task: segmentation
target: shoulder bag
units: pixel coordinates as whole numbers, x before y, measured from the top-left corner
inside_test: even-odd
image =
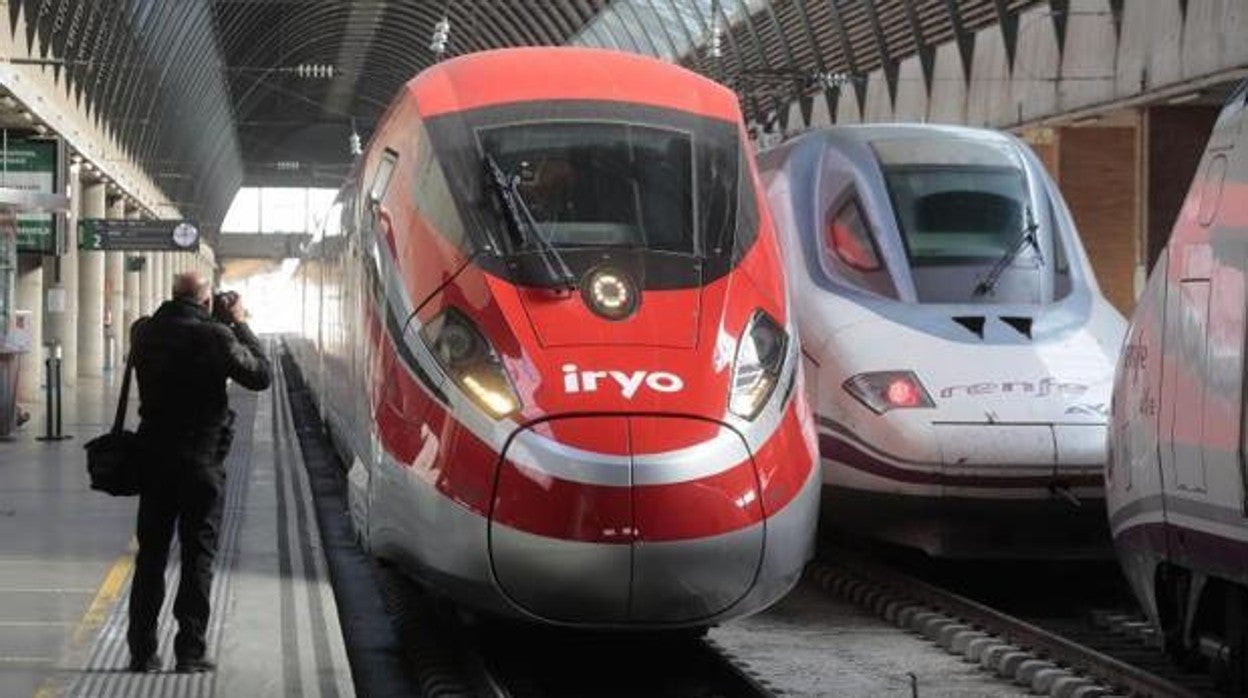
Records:
[[[114,496],[132,496],[140,493],[142,449],[139,437],[135,432],[125,430],[124,425],[127,408],[133,364],[128,356],[112,430],[84,444],[87,454],[87,468],[92,489],[99,490]]]

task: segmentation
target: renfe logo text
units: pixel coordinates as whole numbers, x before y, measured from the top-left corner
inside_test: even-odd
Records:
[[[669,372],[659,371],[654,372],[640,371],[627,372],[615,370],[580,371],[575,364],[566,364],[562,366],[563,375],[563,385],[566,393],[597,392],[600,382],[617,384],[624,399],[631,399],[643,385],[655,391],[663,393],[674,393],[683,389],[684,385],[681,378]]]
[[[948,386],[939,391],[940,398],[952,397],[959,392],[969,396],[1000,395],[1010,395],[1044,397],[1054,394],[1060,394],[1067,397],[1081,396],[1089,390],[1088,386],[1076,383],[1059,383],[1051,377],[1046,377],[1035,382],[1024,380],[1015,380],[1000,382],[983,382],[965,385]]]

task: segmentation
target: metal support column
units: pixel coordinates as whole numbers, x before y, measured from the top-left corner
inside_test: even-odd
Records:
[[[78,252],[75,233],[70,235],[72,244],[67,244],[64,255],[44,257],[44,272],[45,304],[44,344],[60,344],[62,353],[60,366],[64,385],[71,386],[76,382],[78,361]],[[76,231],[81,209],[81,187],[77,185],[81,168],[77,163],[68,168],[70,181],[76,185],[68,187],[69,201],[67,224],[69,231]]]

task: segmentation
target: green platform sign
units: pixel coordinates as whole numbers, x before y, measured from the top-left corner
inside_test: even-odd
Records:
[[[32,140],[10,136],[2,141],[8,148],[0,148],[0,187],[45,193],[54,193],[55,187],[57,145],[54,141]],[[22,252],[56,254],[56,224],[54,215],[36,213],[17,215],[17,251]]]
[[[79,221],[78,230],[79,249],[91,251],[197,251],[199,246],[199,230],[193,222],[180,220],[84,219]]]

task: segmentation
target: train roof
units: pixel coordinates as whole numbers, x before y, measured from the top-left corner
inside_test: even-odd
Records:
[[[832,126],[806,132],[761,154],[760,158],[765,168],[774,167],[798,152],[809,152],[834,147],[844,150],[848,145],[852,151],[870,155],[872,160],[880,160],[881,153],[872,147],[884,143],[926,142],[945,145],[945,155],[949,153],[947,143],[959,141],[970,141],[992,147],[1010,149],[1018,147],[1020,142],[1009,134],[989,129],[950,125],[894,123],[859,125]],[[905,152],[916,159],[921,159],[924,153],[906,144],[893,152]]]
[[[728,88],[680,66],[637,54],[578,47],[520,47],[494,50],[464,55],[440,63],[422,72],[406,84],[405,91],[414,98],[420,114],[426,117],[515,102],[568,100],[615,101],[667,108],[740,123],[741,117],[737,96]]]
[[[928,139],[938,137],[1001,143],[1014,143],[1014,139],[1001,132],[989,129],[953,125],[931,124],[889,123],[877,124],[834,126],[818,130],[811,133],[825,133],[866,143],[879,140]]]

